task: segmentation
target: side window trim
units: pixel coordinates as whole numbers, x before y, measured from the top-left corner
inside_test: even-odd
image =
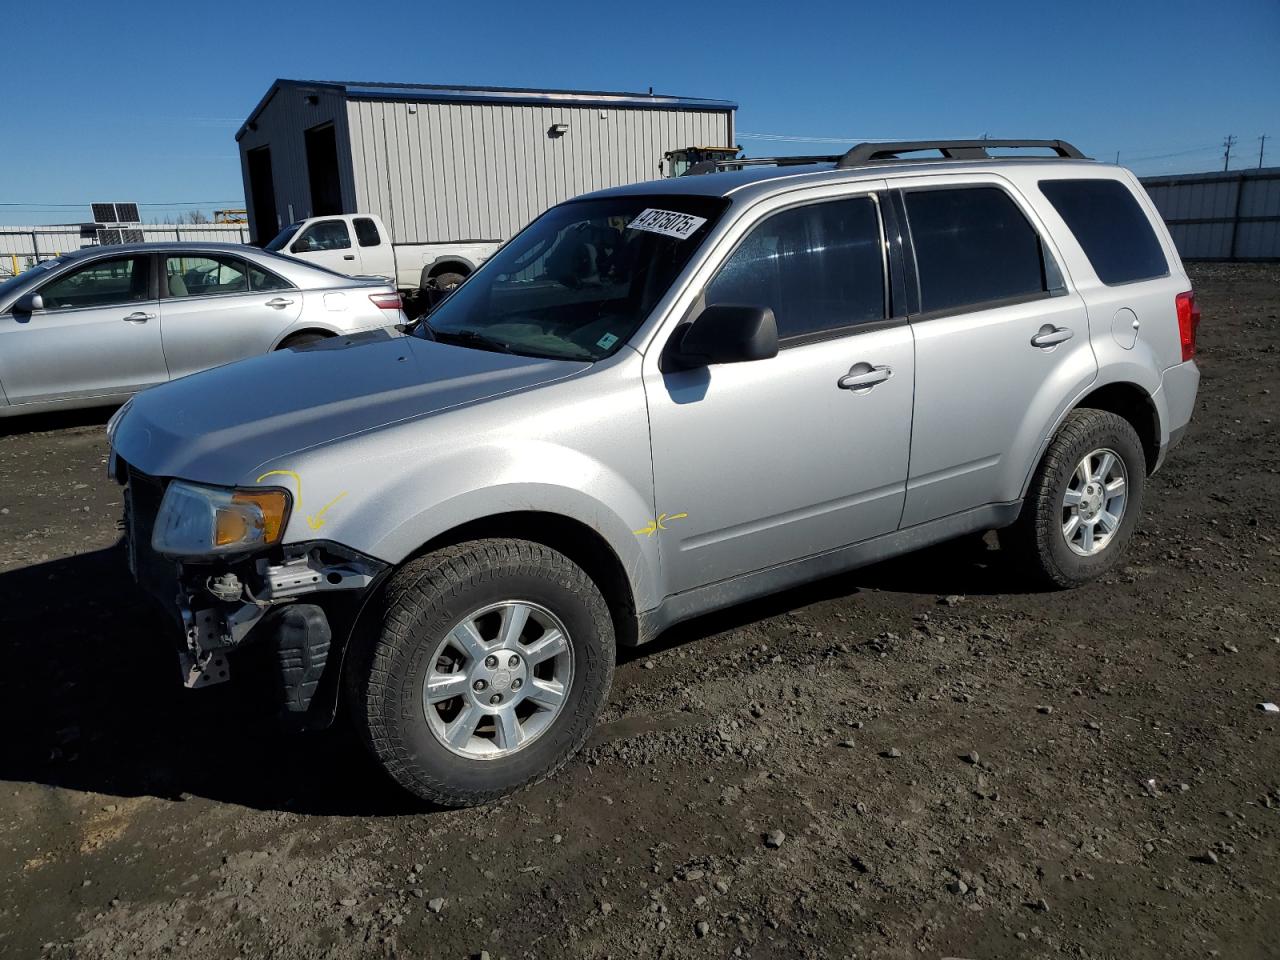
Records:
[[[881,198],[882,190],[877,188],[818,198],[808,198],[770,209],[751,222],[729,250],[723,256],[676,328],[680,329],[705,308],[707,290],[719,275],[720,271],[749,239],[756,229],[775,216],[796,209],[865,198],[871,201],[876,212],[881,262],[883,303],[881,319],[788,336],[779,338],[779,349],[783,350],[829,340],[841,339],[908,323],[907,313],[899,313],[896,307],[893,286],[897,271],[891,265],[894,258],[889,248],[889,234]]]
[[[986,179],[960,182],[948,181],[936,184],[919,184],[907,187],[890,187],[894,197],[895,210],[899,212],[903,226],[904,262],[910,265],[909,291],[911,297],[910,322],[922,322],[956,316],[961,316],[1063,296],[1069,292],[1061,265],[1048,244],[1044,234],[1018,197],[1001,182]],[[906,194],[936,190],[954,190],[989,188],[1001,190],[1014,205],[1036,237],[1040,254],[1042,282],[1047,289],[1035,293],[983,301],[929,311],[922,310],[923,297],[915,243],[906,206]],[[1059,285],[1052,285],[1055,278]]]

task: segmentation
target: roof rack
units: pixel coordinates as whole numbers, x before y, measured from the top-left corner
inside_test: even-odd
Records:
[[[1087,159],[1079,149],[1064,140],[1010,140],[977,139],[973,140],[934,140],[863,143],[856,145],[835,161],[838,170],[880,161],[922,160],[936,158],[903,158],[899,154],[935,150],[945,159],[991,159],[987,148],[1033,148],[1051,150],[1061,159]]]

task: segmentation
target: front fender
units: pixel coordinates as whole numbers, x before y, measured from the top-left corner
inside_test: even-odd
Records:
[[[302,462],[278,474],[287,486],[303,486],[284,540],[288,542],[324,537],[396,566],[422,546],[464,524],[505,513],[538,512],[565,517],[592,528],[605,540],[626,570],[638,610],[657,606],[659,589],[657,540],[643,531],[652,518],[652,493],[638,489],[619,469],[589,458],[579,451],[545,441],[528,440],[480,446],[433,459],[426,466],[402,456],[349,463],[346,468]],[[272,482],[265,469],[260,483]]]

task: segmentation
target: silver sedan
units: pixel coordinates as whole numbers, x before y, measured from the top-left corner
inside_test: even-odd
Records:
[[[295,259],[244,246],[228,244],[175,243],[88,247],[50,260],[0,284],[0,416],[119,403],[137,391],[231,361],[332,336],[405,323],[398,292],[382,279],[355,279]]]

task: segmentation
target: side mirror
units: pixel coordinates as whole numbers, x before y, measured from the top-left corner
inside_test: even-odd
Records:
[[[13,312],[28,314],[45,309],[41,295],[37,293],[28,293],[18,298],[13,307]]]
[[[683,334],[673,338],[663,367],[686,370],[717,364],[744,362],[773,358],[778,354],[778,337],[774,312],[767,307],[726,304],[717,304],[707,307],[691,322],[683,326]]]

